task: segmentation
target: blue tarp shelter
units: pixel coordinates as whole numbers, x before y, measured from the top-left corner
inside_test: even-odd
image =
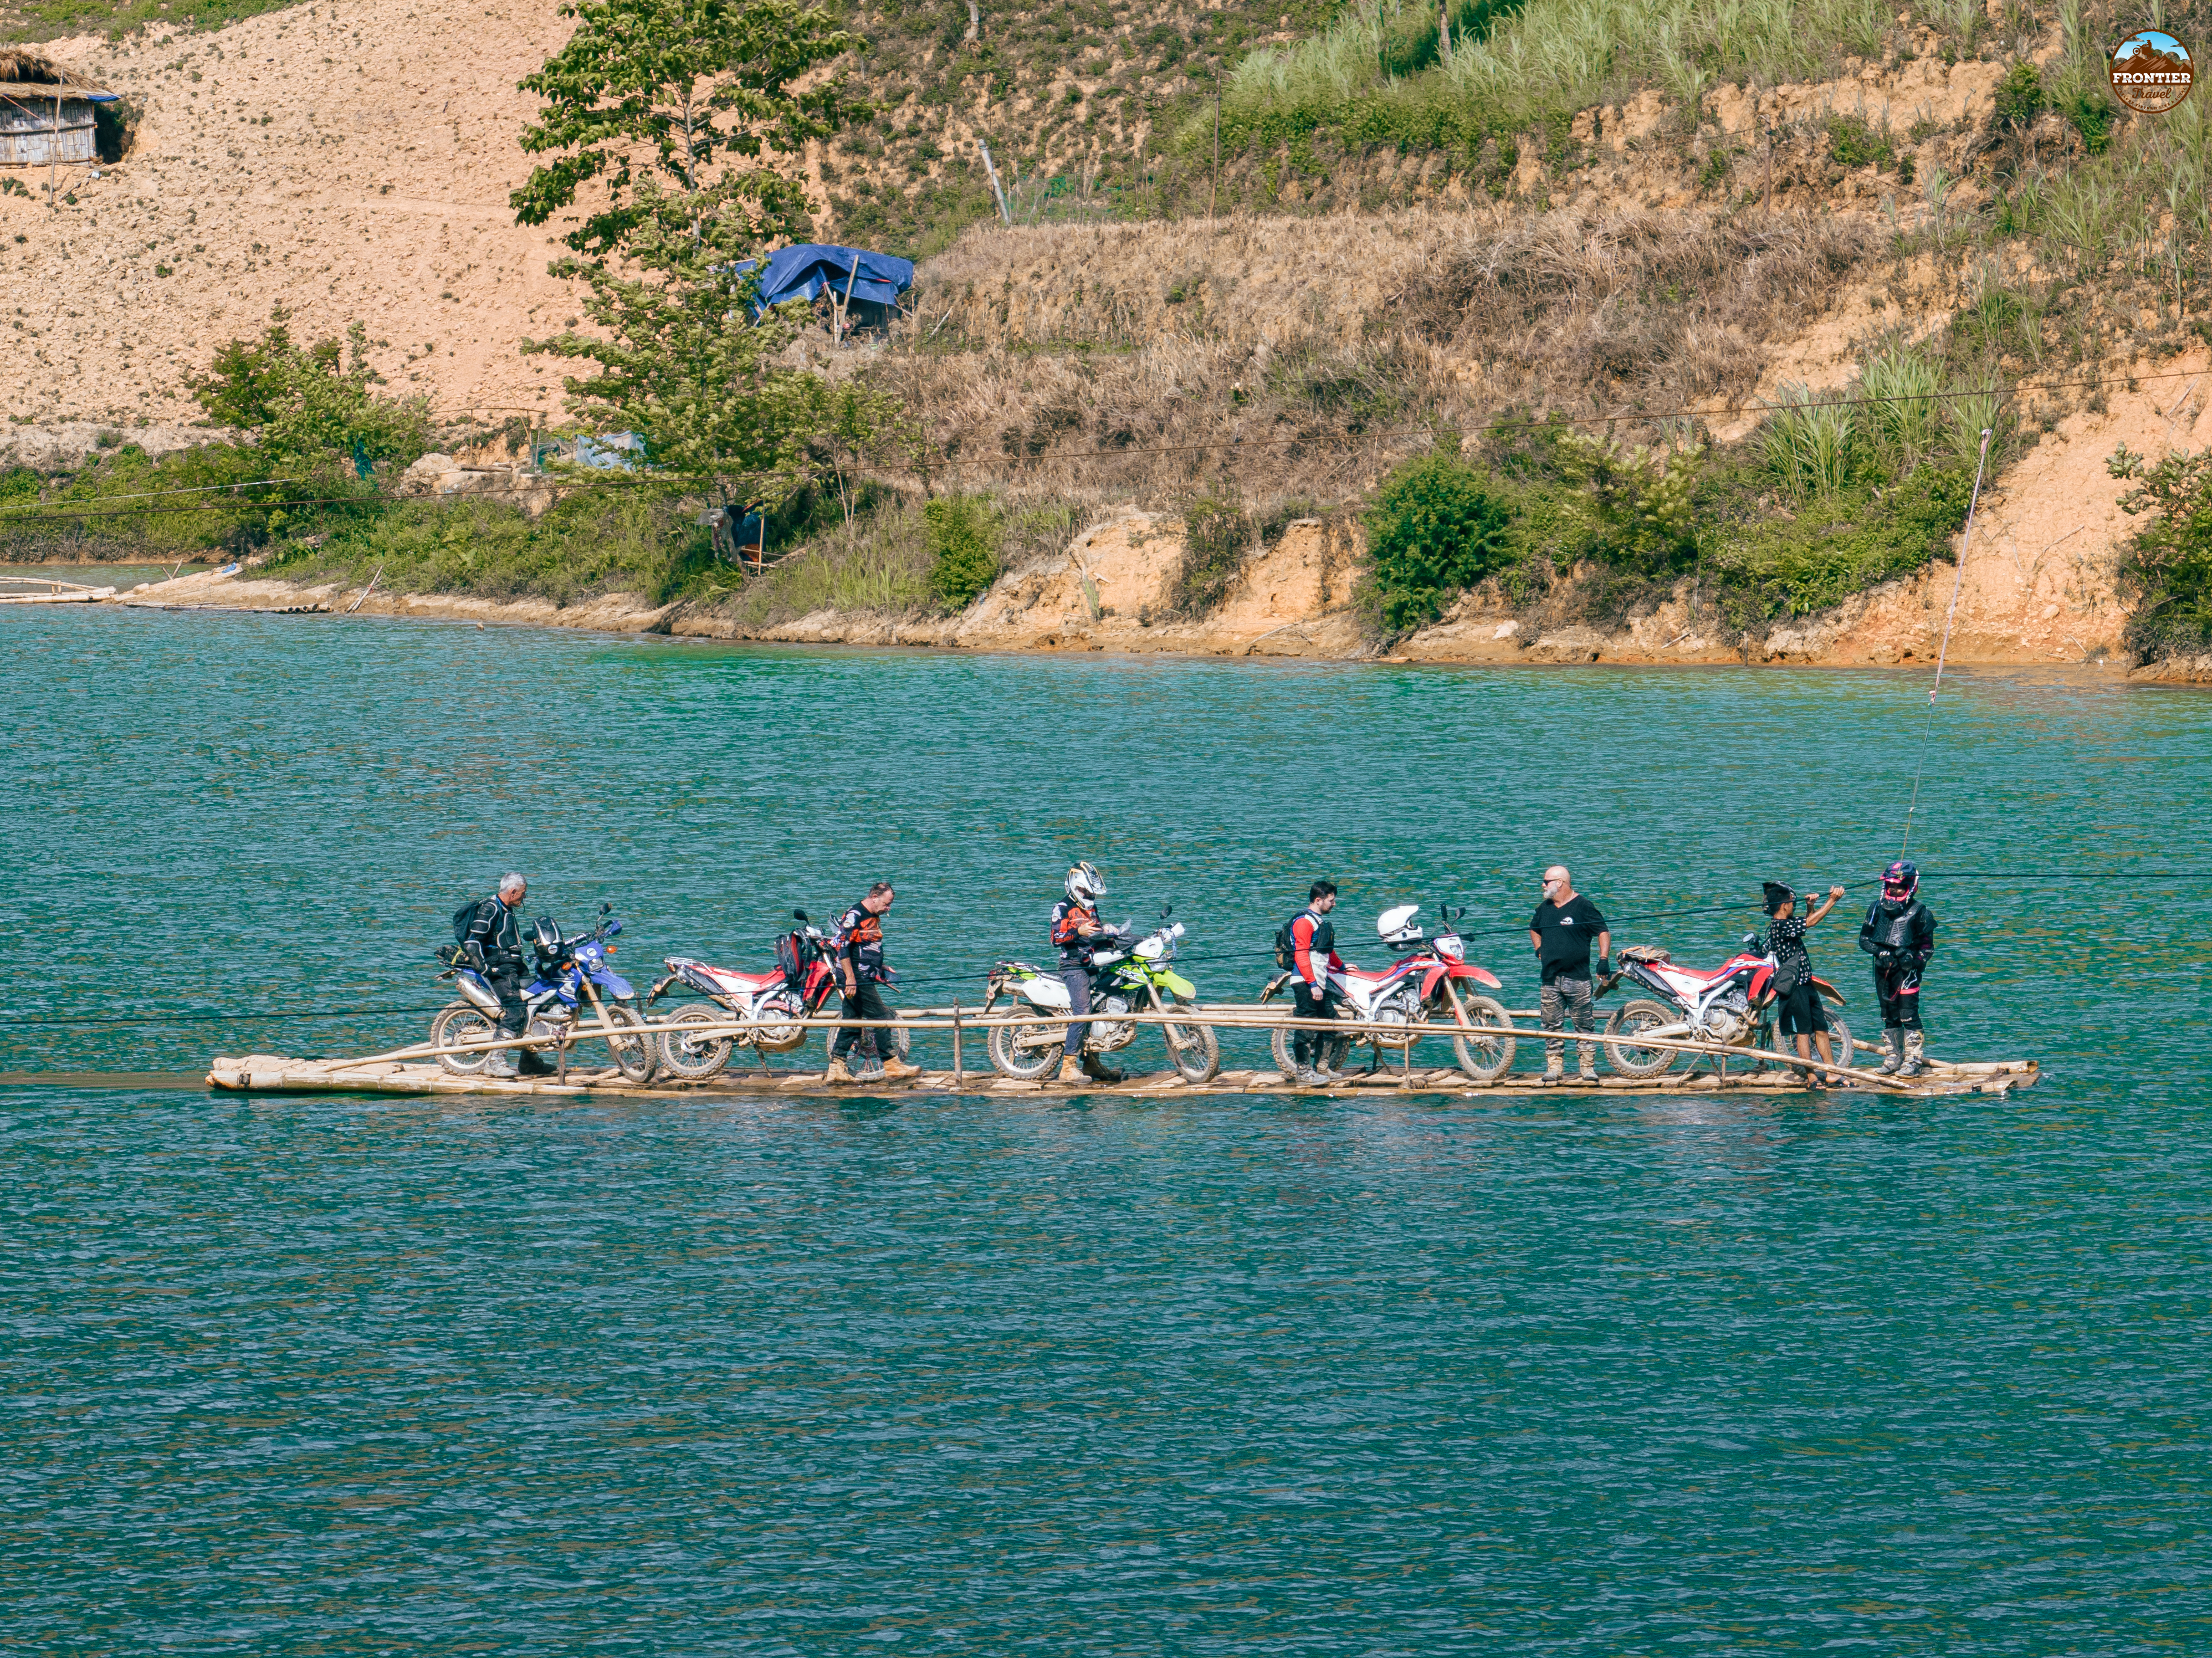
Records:
[[[764,262],[747,260],[737,268],[741,271],[762,269],[757,303],[763,307],[792,300],[811,301],[826,290],[843,301],[850,284],[852,302],[892,306],[912,286],[915,270],[912,261],[863,250],[831,245],[809,244],[787,247],[772,253]],[[854,260],[860,261],[857,279],[854,275]]]

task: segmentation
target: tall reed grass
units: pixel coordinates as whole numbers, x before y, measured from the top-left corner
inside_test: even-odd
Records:
[[[1261,48],[1246,58],[1228,80],[1224,118],[1245,133],[1278,137],[1324,125],[1358,125],[1362,103],[1376,137],[1455,127],[1462,137],[1522,129],[1544,115],[1581,108],[1631,84],[1662,84],[1682,104],[1693,106],[1718,76],[1754,75],[1773,81],[1810,78],[1844,55],[1877,56],[1893,15],[1874,0],[1531,0],[1516,15],[1492,17],[1486,35],[1458,39],[1450,57],[1420,76],[1402,78],[1389,72],[1386,41],[1407,18],[1437,13],[1428,0],[1382,0],[1376,7],[1350,7],[1323,32],[1290,46]],[[1936,7],[1978,13],[1978,0],[1929,0]]]

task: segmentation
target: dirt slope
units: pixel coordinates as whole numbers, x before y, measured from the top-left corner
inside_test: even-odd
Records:
[[[558,375],[543,361],[517,355],[520,337],[553,332],[574,310],[566,287],[547,276],[549,234],[517,227],[505,198],[529,171],[514,138],[537,103],[514,87],[572,28],[550,0],[343,0],[258,16],[211,34],[171,36],[158,29],[114,45],[97,37],[52,42],[56,60],[141,102],[146,112],[133,152],[98,180],[64,169],[68,201],[50,212],[40,177],[35,197],[0,195],[0,292],[14,344],[0,404],[16,421],[187,421],[198,416],[181,383],[225,339],[258,332],[279,303],[295,315],[295,332],[320,337],[358,318],[368,325],[375,366],[396,386],[428,392],[441,413],[557,407]]]

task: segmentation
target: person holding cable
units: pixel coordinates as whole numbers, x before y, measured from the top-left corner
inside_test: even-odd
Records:
[[[1797,896],[1786,884],[1767,881],[1762,886],[1770,923],[1761,951],[1776,958],[1773,987],[1778,999],[1779,1031],[1785,1037],[1793,1036],[1799,1058],[1810,1060],[1810,1045],[1816,1042],[1823,1066],[1836,1064],[1828,1023],[1804,942],[1807,931],[1824,919],[1846,892],[1842,885],[1832,885],[1826,896],[1802,921],[1795,917]],[[1808,1065],[1809,1087],[1842,1086],[1844,1079],[1832,1073],[1815,1071]],[[1849,1065],[1851,1056],[1845,1054],[1843,1063]]]
[[[1562,1030],[1565,1013],[1571,1011],[1577,1036],[1578,1078],[1584,1082],[1596,1082],[1595,1017],[1590,957],[1593,939],[1599,953],[1598,974],[1610,975],[1610,931],[1602,914],[1590,900],[1575,891],[1568,866],[1553,865],[1542,872],[1542,898],[1529,923],[1532,949],[1539,960],[1540,1023],[1548,1034]],[[1564,1080],[1564,1037],[1547,1034],[1545,1084],[1555,1084]]]
[[[1058,969],[1068,993],[1071,1011],[1081,1017],[1091,1013],[1091,981],[1095,951],[1120,939],[1121,931],[1101,921],[1096,903],[1108,890],[1103,878],[1092,864],[1081,860],[1069,869],[1064,883],[1064,897],[1053,908],[1049,920],[1051,942],[1058,952]],[[1062,1084],[1079,1084],[1085,1077],[1107,1084],[1122,1081],[1125,1074],[1084,1049],[1091,1028],[1087,1020],[1067,1026],[1057,1080]]]
[[[895,1017],[879,989],[891,976],[884,959],[882,920],[894,903],[895,890],[891,883],[881,880],[872,886],[863,899],[843,913],[834,927],[830,941],[843,992],[841,1018],[889,1021]],[[889,1029],[862,1029],[850,1025],[840,1031],[823,1080],[831,1084],[849,1084],[859,1080],[849,1068],[847,1057],[866,1035],[871,1051],[881,1055],[881,1076],[887,1080],[901,1080],[920,1074],[920,1068],[899,1059]]]

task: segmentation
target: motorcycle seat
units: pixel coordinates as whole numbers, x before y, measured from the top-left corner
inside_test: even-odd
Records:
[[[750,989],[759,989],[784,983],[784,975],[779,971],[749,973],[717,969],[708,969],[708,975],[717,982],[730,987],[741,987]]]

